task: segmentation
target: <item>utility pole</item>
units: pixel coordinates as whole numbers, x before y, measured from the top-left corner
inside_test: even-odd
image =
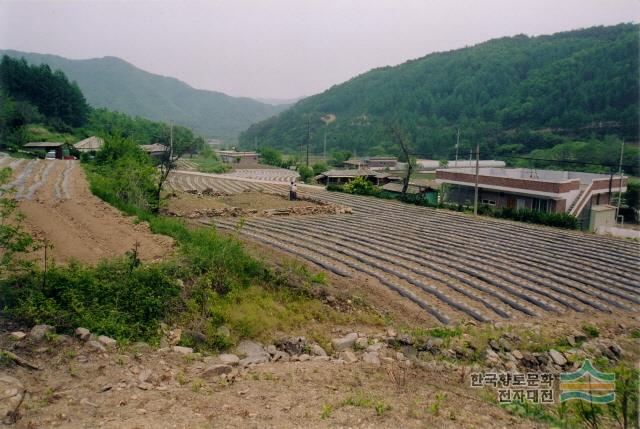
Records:
[[[310,115],[308,115],[308,131],[306,145],[306,166],[309,167],[309,153],[310,133]]]
[[[479,143],[477,143],[476,150],[476,155],[475,176],[475,181],[474,202],[474,215],[476,215],[477,217],[478,211],[478,195],[479,173]]]
[[[457,167],[458,157],[459,144],[459,140],[460,132],[458,127],[457,130],[457,135],[455,149],[456,149],[455,158],[455,162],[454,167]]]
[[[615,218],[616,224],[618,221],[619,212],[621,201],[621,197],[623,180],[622,173],[622,165],[624,149],[624,140],[623,138],[621,145],[620,157],[619,168],[618,175],[619,173],[619,184],[618,199],[615,214]]]

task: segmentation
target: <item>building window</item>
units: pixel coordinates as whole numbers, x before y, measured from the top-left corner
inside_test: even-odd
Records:
[[[548,212],[549,210],[549,200],[543,199],[534,198],[532,201],[532,210],[542,212]]]
[[[496,206],[496,202],[493,200],[483,199],[481,203],[484,205]]]

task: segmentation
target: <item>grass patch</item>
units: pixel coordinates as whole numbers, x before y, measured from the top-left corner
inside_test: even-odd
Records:
[[[233,168],[228,164],[223,163],[217,159],[200,157],[189,159],[189,160],[196,164],[198,171],[206,173],[214,173],[218,174],[225,173],[231,170]]]
[[[376,415],[381,416],[387,411],[391,410],[392,407],[383,400],[374,397],[370,395],[366,395],[363,393],[356,393],[358,394],[349,397],[343,400],[340,404],[342,406],[350,406],[364,408],[370,408],[375,410]]]
[[[599,336],[599,332],[598,328],[592,325],[584,325],[583,324],[582,329],[590,338],[595,338]]]

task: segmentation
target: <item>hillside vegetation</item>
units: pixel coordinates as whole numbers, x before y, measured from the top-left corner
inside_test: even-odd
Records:
[[[88,105],[82,91],[59,70],[53,71],[47,64],[30,65],[23,59],[15,59],[4,55],[0,64],[0,147],[4,150],[19,150],[24,143],[31,141],[51,141],[73,143],[92,135],[104,136],[115,133],[131,139],[135,144],[169,143],[170,135],[170,128],[168,124],[149,120],[138,117],[134,118],[122,113],[110,111],[103,108],[96,109]],[[204,140],[185,127],[175,126],[173,130],[174,145],[187,145],[193,148],[203,147]]]
[[[140,69],[118,58],[110,57],[82,60],[73,60],[53,55],[20,52],[11,50],[0,50],[0,55],[7,55],[14,58],[24,58],[28,63],[36,65],[45,64],[54,69],[60,70],[78,85],[92,106],[105,108],[134,116],[139,116],[150,120],[166,122],[171,121],[189,128],[200,134],[211,137],[235,139],[239,133],[253,123],[268,117],[282,110],[285,106],[274,106],[248,98],[232,97],[220,92],[195,89],[177,79],[153,74]]]
[[[387,131],[387,121],[401,121],[414,142],[413,151],[420,156],[438,159],[455,156],[456,127],[461,129],[461,153],[464,158],[479,141],[483,158],[528,154],[533,150],[545,149],[573,140],[593,138],[600,141],[608,134],[638,141],[638,25],[623,24],[615,26],[590,28],[537,37],[521,35],[493,40],[463,49],[433,54],[393,67],[375,69],[300,102],[277,116],[253,125],[240,136],[241,145],[253,146],[256,139],[260,146],[270,146],[295,153],[306,140],[308,117],[311,125],[310,151],[321,154],[326,130],[328,151],[349,150],[360,155],[399,154]],[[327,125],[321,119],[331,113],[337,118]]]

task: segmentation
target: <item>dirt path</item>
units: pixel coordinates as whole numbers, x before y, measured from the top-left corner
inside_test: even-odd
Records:
[[[25,227],[40,239],[46,239],[53,247],[50,254],[56,262],[66,262],[73,258],[90,263],[95,263],[102,259],[122,255],[139,243],[139,253],[143,260],[158,260],[172,250],[172,240],[168,237],[152,234],[146,224],[135,224],[132,218],[123,216],[118,210],[110,206],[91,194],[83,170],[77,161],[52,161],[38,160],[20,163],[14,172],[16,196],[19,200],[19,209],[25,216]],[[43,259],[43,250],[39,250],[32,256],[39,260]]]

